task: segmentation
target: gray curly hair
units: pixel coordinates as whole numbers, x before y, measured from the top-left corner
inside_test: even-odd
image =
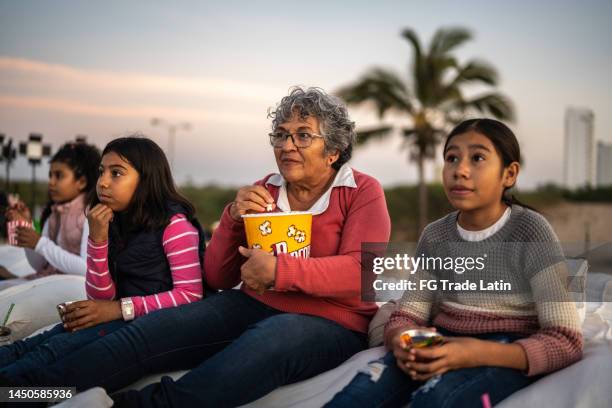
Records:
[[[274,110],[268,109],[268,118],[272,118],[272,131],[282,124],[290,120],[296,111],[302,119],[311,116],[315,117],[321,122],[321,132],[324,139],[326,154],[339,152],[339,159],[331,166],[336,170],[350,160],[356,139],[355,124],[350,120],[346,106],[339,98],[328,94],[321,89],[314,87],[305,89],[297,86],[290,89],[290,94],[284,97]]]

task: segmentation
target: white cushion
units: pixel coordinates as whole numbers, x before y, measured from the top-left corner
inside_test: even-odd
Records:
[[[11,330],[11,340],[15,341],[27,336],[41,328],[60,321],[56,308],[57,304],[67,301],[81,300],[86,299],[85,280],[83,276],[67,275],[54,275],[33,280],[0,291],[0,315],[4,316],[11,303],[15,304],[7,325]]]

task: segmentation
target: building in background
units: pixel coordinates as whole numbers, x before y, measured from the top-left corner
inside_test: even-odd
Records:
[[[599,141],[597,145],[597,186],[600,187],[608,186],[612,186],[612,143],[608,144],[601,141]]]
[[[564,186],[569,189],[577,189],[588,185],[595,186],[595,146],[593,126],[594,124],[594,115],[591,109],[570,107],[566,110],[565,117],[565,141],[564,174]]]

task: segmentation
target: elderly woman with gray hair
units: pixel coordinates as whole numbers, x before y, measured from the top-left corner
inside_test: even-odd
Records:
[[[206,252],[204,277],[210,287],[224,291],[197,302],[152,313],[65,358],[61,362],[22,379],[25,385],[75,385],[79,391],[98,385],[109,391],[115,391],[150,373],[186,369],[192,370],[176,381],[168,377],[139,391],[129,391],[111,396],[117,406],[192,406],[233,407],[258,399],[278,387],[306,379],[333,368],[366,347],[367,324],[377,309],[375,304],[361,301],[361,242],[387,242],[390,234],[390,221],[382,188],[375,179],[348,167],[355,138],[354,126],[342,101],[316,88],[294,88],[269,115],[272,119],[272,130],[269,137],[279,171],[239,190],[234,201],[227,205]],[[313,213],[310,258],[297,258],[282,253],[275,256],[260,249],[247,249],[242,214],[267,211],[309,211]],[[242,282],[241,289],[232,289]]]

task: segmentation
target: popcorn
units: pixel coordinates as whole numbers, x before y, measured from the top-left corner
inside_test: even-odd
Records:
[[[23,220],[15,220],[7,222],[7,233],[8,237],[9,245],[16,246],[17,244],[17,228],[24,227],[29,228],[33,228],[31,222]]]
[[[266,221],[261,224],[260,224],[258,228],[259,228],[261,235],[265,236],[271,234],[272,232],[271,226],[271,222],[270,221]]]
[[[297,229],[294,225],[290,225],[287,232],[287,236],[289,237],[293,237],[295,241],[299,243],[303,243],[305,241],[306,237],[305,232]]]
[[[265,210],[266,208],[266,212],[271,212],[273,209],[273,204],[267,204]]]
[[[9,207],[13,207],[17,205],[20,202],[19,195],[15,194],[8,194],[7,199],[8,205]]]

